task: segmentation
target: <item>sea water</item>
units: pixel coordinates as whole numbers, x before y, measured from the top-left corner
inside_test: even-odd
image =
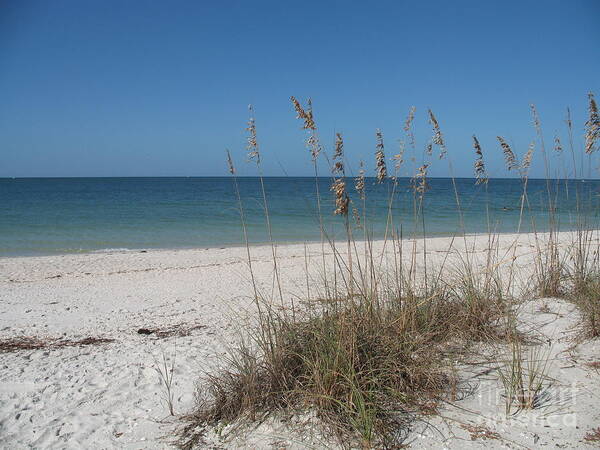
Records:
[[[236,192],[232,177],[162,177],[158,178],[34,178],[0,179],[0,256],[31,255],[159,248],[193,248],[243,245],[244,241]],[[354,179],[348,178],[347,187],[352,199],[351,208],[355,208],[363,220],[358,225],[350,212],[349,223],[356,238],[363,238],[366,230],[373,238],[383,237],[386,229],[401,232],[404,238],[414,235],[442,236],[460,233],[543,231],[549,227],[549,199],[555,210],[554,220],[562,230],[574,227],[578,208],[587,215],[588,224],[597,222],[600,187],[600,180],[528,180],[527,196],[523,197],[523,182],[519,179],[490,179],[487,185],[476,185],[472,179],[431,178],[421,206],[410,179],[398,178],[396,186],[391,180],[378,184],[374,178],[366,178],[366,198],[364,203],[354,191]],[[317,241],[321,239],[321,226],[327,239],[345,239],[345,219],[333,214],[334,202],[330,178],[290,177],[266,177],[264,181],[272,238],[279,243]],[[242,210],[250,244],[269,242],[260,178],[240,177],[237,181],[242,200]]]

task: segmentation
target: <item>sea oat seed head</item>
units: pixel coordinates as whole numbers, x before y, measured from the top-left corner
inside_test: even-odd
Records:
[[[515,155],[508,143],[500,136],[496,136],[501,146],[505,159],[508,171],[510,171],[514,169],[518,169],[519,165]]]
[[[257,164],[260,164],[260,157],[257,139],[256,127],[255,123],[254,112],[252,105],[248,105],[250,117],[247,123],[249,127],[245,128],[248,133],[247,141],[248,159],[255,159]]]
[[[474,165],[476,180],[476,184],[487,184],[488,180],[487,174],[485,168],[482,150],[479,142],[475,135],[473,135],[473,146],[475,150],[476,155],[476,159]]]
[[[341,133],[336,133],[335,148],[333,158],[334,165],[332,169],[332,174],[344,175],[343,150],[343,139]]]
[[[382,133],[378,128],[376,131],[376,150],[375,154],[376,164],[376,178],[378,183],[382,183],[387,175],[387,171],[385,159],[383,138]]]
[[[570,131],[572,128],[572,124],[570,108],[568,106],[567,108],[567,115],[565,121],[566,124]]]
[[[229,150],[226,150],[228,167],[229,172],[231,175],[235,175],[235,169]]]
[[[595,150],[596,141],[600,138],[600,116],[598,112],[598,108],[593,94],[591,91],[588,95],[589,102],[588,109],[589,114],[588,119],[585,124],[585,152],[588,154],[592,154]]]
[[[306,142],[307,147],[311,154],[313,160],[315,162],[321,150],[321,148],[318,137],[316,133],[317,128],[314,120],[312,108],[312,103],[311,99],[308,100],[306,109],[303,108],[297,99],[293,96],[291,96],[291,100],[297,113],[297,118],[303,120],[303,129],[310,130],[311,133]]]
[[[413,190],[417,193],[422,197],[426,191],[428,187],[427,180],[427,173],[429,164],[424,164],[417,169],[417,171],[412,180]]]
[[[399,153],[393,156],[394,164],[394,168],[396,175],[404,162],[404,161],[405,144],[403,140],[399,141]]]
[[[336,178],[331,186],[331,190],[334,192],[336,209],[334,211],[334,215],[341,215],[346,216],[348,213],[349,198],[346,192],[346,184],[344,180],[340,178]]]
[[[428,109],[429,118],[429,122],[432,126],[433,132],[434,134],[432,138],[432,143],[436,145],[440,148],[440,152],[439,157],[441,160],[446,154],[446,149],[445,145],[439,124],[431,109]]]
[[[531,142],[529,146],[528,150],[524,156],[520,168],[521,175],[522,177],[526,177],[531,164],[533,154],[535,147],[535,146],[534,142]]]
[[[415,106],[411,106],[409,113],[405,122],[404,129],[404,130],[407,135],[409,141],[409,145],[413,148],[415,148],[415,139],[414,134],[412,131],[412,123],[414,119],[416,108]]]
[[[537,110],[535,105],[534,104],[530,104],[530,108],[532,113],[533,121],[534,126],[538,135],[541,135],[541,124]]]
[[[563,149],[559,136],[556,135],[554,138],[554,149],[557,153],[561,153]]]
[[[316,126],[313,118],[312,105],[312,101],[309,99],[307,103],[309,107],[305,110],[294,96],[291,96],[291,100],[297,113],[297,118],[302,119],[304,123],[303,128],[304,129],[316,130]]]
[[[355,182],[355,189],[359,195],[361,199],[364,199],[365,179],[364,161],[360,161],[360,165],[359,174]]]
[[[432,155],[433,147],[432,143],[428,143],[426,146],[426,154],[430,156]]]

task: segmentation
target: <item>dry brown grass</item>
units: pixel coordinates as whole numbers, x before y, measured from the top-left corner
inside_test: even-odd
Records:
[[[0,340],[0,353],[5,353],[28,350],[51,349],[49,350],[71,347],[75,347],[95,345],[99,345],[114,342],[114,339],[99,337],[90,337],[74,340],[70,340],[62,338],[30,337],[17,337],[13,338],[5,339]]]
[[[155,327],[143,327],[138,329],[137,333],[141,335],[147,335],[162,339],[173,337],[181,337],[190,336],[194,331],[205,328],[206,325],[194,322],[195,323],[182,323],[169,326]]]
[[[590,431],[585,434],[584,439],[586,442],[600,442],[600,426],[596,428]]]
[[[483,439],[486,440],[496,440],[500,439],[500,435],[497,433],[482,425],[474,425],[462,424],[461,427],[462,428],[469,432],[471,441]]]

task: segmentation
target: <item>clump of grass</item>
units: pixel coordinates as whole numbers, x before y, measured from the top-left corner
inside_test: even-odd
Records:
[[[579,281],[574,286],[572,291],[569,296],[572,302],[576,304],[579,308],[583,327],[583,337],[595,338],[600,337],[600,274],[595,274]]]
[[[507,311],[510,307],[510,301],[507,297],[500,278],[488,266],[484,274],[475,274],[473,268],[463,261],[457,272],[456,279],[448,287],[454,300],[460,304],[460,320],[455,320],[456,334],[469,341],[495,341],[504,339],[506,335],[504,320]]]
[[[175,348],[169,356],[163,349],[162,356],[162,360],[154,359],[154,368],[158,375],[161,388],[161,394],[163,398],[163,401],[171,416],[175,415],[174,407],[175,403],[174,387],[173,384],[175,374],[176,356],[176,351]]]
[[[206,430],[202,427],[194,434],[189,432],[200,423],[205,427],[225,423],[261,420],[275,412],[286,411],[290,413],[312,410],[331,428],[338,430],[341,435],[352,436],[363,446],[387,445],[406,414],[456,391],[456,381],[451,369],[452,349],[458,336],[470,340],[474,336],[464,336],[467,329],[478,335],[487,334],[496,316],[487,311],[483,300],[475,306],[474,297],[466,299],[439,286],[419,296],[407,287],[403,298],[372,298],[358,294],[353,299],[331,303],[300,318],[295,314],[270,310],[261,330],[252,334],[251,341],[239,346],[230,356],[228,367],[210,378],[204,388],[205,395],[199,405],[188,430],[188,443],[197,441]],[[470,326],[456,327],[456,317],[469,318]]]
[[[504,388],[505,406],[505,411],[508,416],[515,407],[515,412],[539,408],[544,403],[544,393],[546,388],[549,356],[549,351],[542,350],[538,347],[533,347],[529,350],[524,349],[522,340],[514,328],[510,342],[508,355],[498,368],[498,374]]]
[[[556,240],[556,236],[550,236],[546,239],[536,238],[536,252],[534,256],[535,280],[535,291],[539,297],[561,297],[565,294],[564,287],[566,276],[566,271],[564,257],[561,257],[558,244]]]

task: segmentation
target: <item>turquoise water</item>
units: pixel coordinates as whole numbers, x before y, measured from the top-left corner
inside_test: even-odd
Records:
[[[243,242],[236,196],[230,177],[177,178],[52,178],[0,179],[0,256],[52,254],[124,249],[211,247],[239,245]],[[274,239],[279,242],[298,242],[319,240],[319,223],[315,198],[315,179],[298,177],[273,178],[265,179]],[[487,208],[492,225],[498,232],[514,232],[517,228],[522,187],[519,179],[490,179],[487,191],[481,186],[475,186],[472,179],[456,179],[456,187],[459,194],[465,230],[469,233],[487,232]],[[461,229],[452,180],[437,178],[429,180],[430,188],[425,197],[425,221],[427,235],[449,235]],[[550,185],[557,197],[556,204],[561,227],[565,229],[572,223],[577,189],[586,209],[597,222],[600,181],[564,181],[550,180]],[[259,180],[255,178],[239,178],[239,182],[251,243],[268,242],[262,206]],[[367,202],[368,228],[376,237],[383,235],[391,183],[375,184],[373,179],[367,179]],[[521,231],[530,230],[532,218],[538,231],[547,225],[547,184],[545,180],[529,180],[529,206]],[[401,225],[405,236],[413,232],[413,196],[408,179],[400,179],[396,196],[392,205],[396,227]],[[323,214],[326,230],[332,237],[343,238],[341,218],[331,215],[333,199],[329,190],[330,179],[321,177],[318,181],[323,200]]]

